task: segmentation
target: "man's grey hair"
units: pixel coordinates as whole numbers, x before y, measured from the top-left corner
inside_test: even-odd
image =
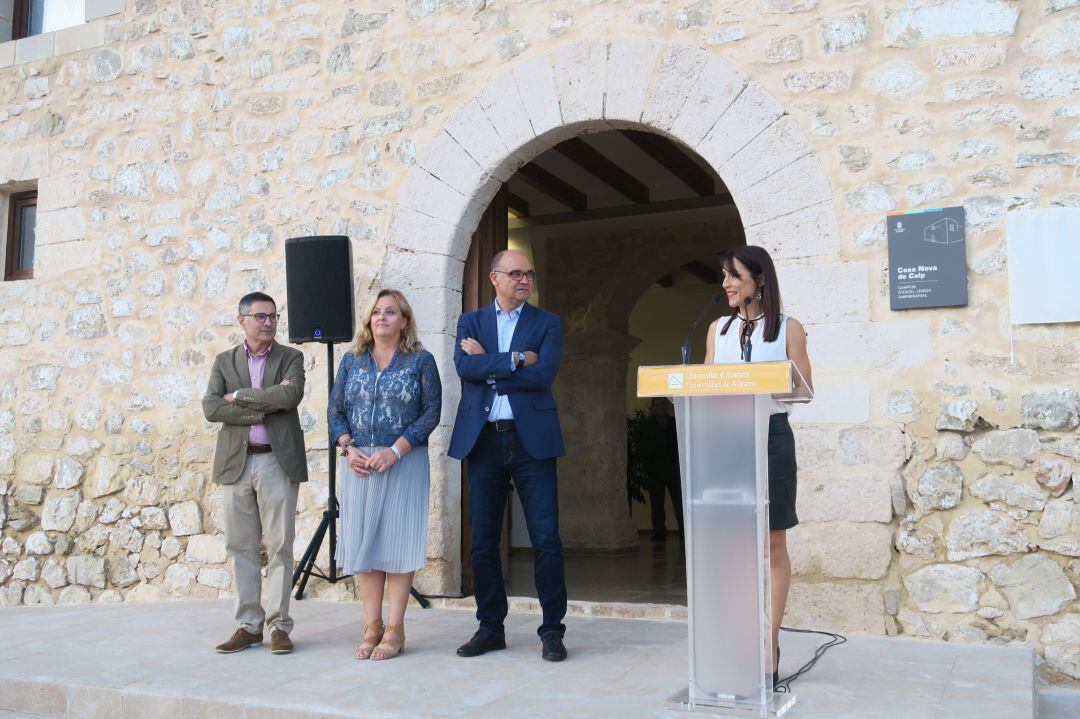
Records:
[[[257,302],[269,302],[274,305],[276,310],[276,303],[272,297],[264,293],[258,292],[254,292],[246,295],[240,299],[238,307],[238,314],[243,315],[247,314],[253,304]]]

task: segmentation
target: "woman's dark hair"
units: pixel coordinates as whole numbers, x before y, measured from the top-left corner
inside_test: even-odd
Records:
[[[761,247],[748,245],[730,250],[722,255],[721,262],[724,272],[736,278],[742,278],[733,261],[738,260],[750,273],[756,283],[760,280],[761,306],[764,317],[764,341],[769,342],[775,341],[779,335],[782,307],[775,266],[767,251]],[[722,327],[721,334],[725,335],[741,308],[737,308],[735,312]]]

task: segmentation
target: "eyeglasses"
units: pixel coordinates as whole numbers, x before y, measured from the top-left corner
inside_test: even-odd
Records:
[[[508,271],[494,270],[492,271],[494,272],[508,275],[513,281],[518,282],[524,278],[531,282],[535,282],[537,277],[536,271],[532,270],[525,271],[517,270]]]
[[[251,317],[255,319],[257,323],[263,324],[264,323],[276,323],[282,315],[279,313],[254,313],[252,314],[242,314],[241,317]]]

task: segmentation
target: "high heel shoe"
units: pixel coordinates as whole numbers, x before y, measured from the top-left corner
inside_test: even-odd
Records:
[[[391,625],[387,626],[383,635],[382,640],[375,648],[373,652],[375,651],[379,652],[381,656],[373,656],[371,660],[376,661],[393,658],[405,650],[405,637],[403,623],[395,626]],[[393,639],[389,635],[394,635]]]
[[[362,642],[357,649],[354,655],[356,659],[361,660],[369,659],[373,651],[382,640],[386,629],[382,619],[365,625],[365,633]]]

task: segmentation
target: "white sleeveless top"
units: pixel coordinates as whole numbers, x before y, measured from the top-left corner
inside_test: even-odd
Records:
[[[757,320],[751,337],[751,362],[759,362],[788,361],[786,343],[787,315],[781,315],[779,332],[775,342],[764,342],[764,320]],[[716,327],[714,339],[714,363],[723,364],[736,364],[742,362],[741,355],[740,336],[744,322],[738,315],[728,329],[726,334],[720,333],[728,319],[721,318]],[[772,400],[771,414],[790,413],[790,405]]]

